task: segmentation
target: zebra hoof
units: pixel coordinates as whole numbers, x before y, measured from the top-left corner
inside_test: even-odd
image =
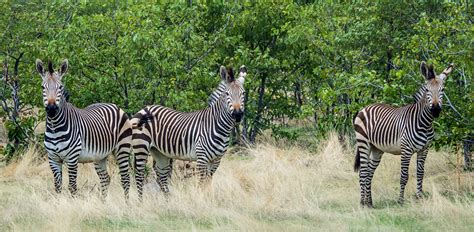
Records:
[[[399,198],[398,201],[397,201],[399,205],[403,205],[404,203],[404,199],[403,198]]]
[[[372,202],[367,202],[366,205],[367,208],[372,209],[373,209],[373,205]]]
[[[428,192],[420,192],[422,193],[417,193],[416,195],[416,199],[417,199],[419,200],[428,198],[430,195]]]

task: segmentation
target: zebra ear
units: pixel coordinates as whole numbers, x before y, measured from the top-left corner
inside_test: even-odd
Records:
[[[40,59],[36,59],[36,69],[38,73],[42,76],[44,75],[44,68],[43,63]]]
[[[448,75],[452,72],[454,65],[455,64],[451,63],[450,64],[439,76],[443,81],[447,78]]]
[[[233,67],[229,67],[228,69],[227,67],[227,82],[230,83],[234,81],[235,81],[234,72],[232,68]]]
[[[239,70],[239,76],[238,81],[242,84],[244,84],[245,78],[247,74],[247,69],[245,65],[242,65]]]
[[[422,61],[420,66],[420,70],[422,74],[425,78],[427,80],[431,80],[431,79],[435,78],[435,74],[433,69],[433,65],[428,65],[423,61]]]
[[[223,81],[227,80],[227,71],[225,67],[224,66],[220,66],[219,74],[221,78],[222,82]]]
[[[60,66],[59,72],[61,77],[68,71],[68,60],[66,59],[64,59]]]

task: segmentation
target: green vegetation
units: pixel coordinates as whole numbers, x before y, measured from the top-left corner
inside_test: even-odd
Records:
[[[207,97],[220,80],[216,74],[219,65],[248,66],[249,72],[245,86],[247,90],[246,112],[242,134],[252,142],[261,131],[271,128],[274,136],[298,140],[302,134],[288,127],[291,120],[309,120],[316,132],[314,136],[320,139],[334,129],[343,135],[352,133],[351,124],[352,116],[365,105],[380,102],[402,105],[413,102],[412,96],[423,81],[418,68],[422,59],[434,64],[438,73],[452,62],[456,65],[455,72],[448,78],[443,113],[436,123],[436,146],[459,145],[464,140],[474,138],[472,77],[474,68],[474,48],[473,6],[471,1],[453,2],[419,1],[412,3],[393,1],[379,1],[375,3],[308,3],[304,1],[287,2],[205,3],[160,3],[153,1],[91,1],[53,2],[8,0],[1,3],[0,28],[0,59],[8,64],[11,78],[19,83],[20,106],[36,106],[42,108],[40,79],[34,70],[34,60],[38,58],[58,64],[61,59],[68,58],[70,62],[70,72],[63,81],[71,93],[71,102],[80,107],[97,102],[114,102],[131,115],[147,104],[160,104],[184,111],[190,111],[205,107]],[[0,99],[10,99],[10,84],[5,81],[0,84]],[[15,121],[14,112],[7,111],[0,113]],[[4,100],[3,105],[13,104]]]

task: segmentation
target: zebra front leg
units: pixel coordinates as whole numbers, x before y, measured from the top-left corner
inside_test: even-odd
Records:
[[[209,173],[210,171],[209,178],[213,179],[212,178],[212,177],[216,171],[220,164],[221,158],[222,157],[219,157],[215,159],[211,162],[210,169]]]
[[[198,155],[197,158],[196,166],[199,174],[200,180],[200,184],[203,185],[207,184],[209,182],[210,172],[209,168],[210,162],[208,158],[204,155]]]
[[[54,180],[55,191],[58,193],[61,193],[62,185],[62,162],[54,160],[50,157],[49,158],[49,164],[53,174]]]
[[[372,202],[371,189],[371,184],[375,171],[379,164],[380,163],[383,152],[373,147],[371,149],[370,161],[368,163],[368,175],[366,179],[366,205],[370,208],[374,207],[373,206]]]
[[[399,204],[403,204],[404,200],[404,193],[406,185],[408,181],[409,176],[408,175],[410,161],[412,154],[412,152],[405,151],[404,152],[402,148],[401,161],[401,168],[400,187],[400,193],[398,201]]]
[[[167,157],[159,152],[159,151],[153,149],[151,153],[153,157],[153,168],[157,176],[156,182],[157,182],[165,196],[168,196],[169,192],[169,189],[168,182],[171,176],[172,172],[172,165],[173,161],[171,158]]]
[[[73,155],[70,157],[75,157],[66,162],[68,170],[69,182],[69,190],[72,196],[75,196],[77,192],[77,183],[78,163],[78,159],[79,155]]]
[[[108,187],[110,183],[110,178],[108,174],[107,169],[106,162],[107,164],[107,158],[103,158],[105,159],[99,161],[99,162],[94,163],[95,165],[95,169],[99,177],[100,181],[100,188],[102,196],[105,200],[105,198],[107,195]]]
[[[429,149],[425,148],[417,153],[417,189],[416,196],[419,200],[419,198],[423,197],[423,192],[422,188],[424,173],[424,166],[425,160],[427,156],[428,150]]]

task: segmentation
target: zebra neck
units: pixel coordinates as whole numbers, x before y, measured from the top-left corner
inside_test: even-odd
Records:
[[[69,117],[70,113],[70,103],[64,102],[64,105],[58,108],[58,110],[57,114],[52,117],[48,116],[47,115],[46,122],[46,131],[50,133],[53,133],[58,131],[62,131],[66,130],[68,125],[66,119]]]
[[[230,136],[231,131],[233,128],[235,124],[235,120],[232,116],[230,112],[228,111],[226,102],[224,97],[221,96],[217,102],[213,105],[211,106],[211,110],[214,116],[215,120],[218,124],[221,129],[227,134],[227,132]]]
[[[432,123],[434,119],[434,118],[430,110],[429,104],[427,104],[425,98],[423,97],[420,101],[416,103],[416,105],[419,110],[419,116],[421,123],[422,126],[426,128],[432,127]]]

